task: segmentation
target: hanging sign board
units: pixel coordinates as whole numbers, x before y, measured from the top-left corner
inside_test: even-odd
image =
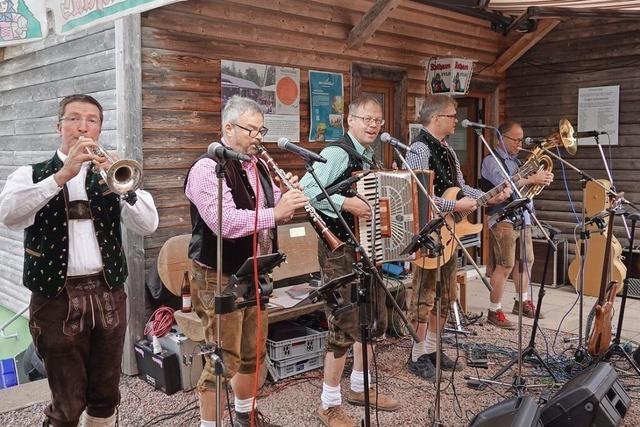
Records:
[[[470,84],[474,66],[474,60],[455,58],[430,58],[426,63],[427,70],[426,93],[435,94],[465,95],[468,91]]]

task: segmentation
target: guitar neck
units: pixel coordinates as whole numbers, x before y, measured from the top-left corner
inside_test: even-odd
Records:
[[[493,188],[482,196],[476,200],[478,207],[485,207],[488,201],[497,195],[510,185],[509,180],[505,180],[500,184]],[[514,183],[521,179],[520,173],[519,173],[511,177]]]
[[[613,230],[615,217],[615,212],[611,209],[609,212],[607,228],[607,234],[605,246],[605,252],[603,261],[603,265],[600,290],[599,289],[598,304],[603,305],[605,302],[605,296],[606,288],[608,281],[608,277],[611,260],[611,243],[613,234]]]

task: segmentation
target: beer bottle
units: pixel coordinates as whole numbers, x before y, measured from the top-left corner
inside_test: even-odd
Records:
[[[185,270],[183,277],[181,292],[182,306],[181,311],[186,313],[192,311],[192,304],[191,299],[190,284],[189,273]]]

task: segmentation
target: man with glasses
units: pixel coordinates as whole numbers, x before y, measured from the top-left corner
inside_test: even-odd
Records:
[[[430,170],[434,172],[434,202],[443,213],[459,212],[468,214],[477,209],[476,199],[484,193],[465,184],[459,161],[455,152],[445,139],[455,132],[457,120],[457,102],[449,95],[432,95],[426,98],[420,112],[420,118],[422,129],[411,146],[413,150],[407,154],[407,162],[413,170]],[[435,378],[436,348],[437,343],[436,314],[434,310],[436,275],[436,269],[426,269],[414,264],[413,279],[413,289],[410,305],[410,313],[417,323],[416,332],[423,340],[419,342],[414,342],[408,367],[411,373],[433,382]],[[457,299],[456,270],[457,258],[454,254],[448,262],[441,266],[442,289],[441,298],[442,316],[440,323],[441,330],[446,323],[451,303]],[[455,362],[442,352],[441,365],[443,370],[459,370],[463,367],[460,362]],[[440,197],[449,187],[458,187],[462,189],[461,199],[456,200],[448,200]],[[488,201],[492,203],[500,203],[510,196],[510,188]]]
[[[505,315],[502,309],[501,301],[504,293],[505,283],[513,269],[513,279],[516,291],[522,294],[523,307],[522,308],[523,316],[531,318],[535,317],[535,307],[527,291],[529,286],[531,270],[533,265],[534,256],[531,232],[531,219],[529,213],[525,211],[524,218],[526,251],[524,256],[526,267],[521,284],[518,264],[514,261],[520,258],[519,230],[514,229],[514,225],[509,219],[497,223],[494,218],[489,219],[488,225],[490,229],[489,238],[490,249],[489,254],[488,270],[492,287],[487,319],[489,323],[504,329],[514,329],[514,325]],[[518,153],[522,147],[524,134],[521,124],[511,121],[507,121],[498,128],[502,137],[502,141],[498,140],[494,150],[504,169],[512,176],[516,173],[521,164],[517,157]],[[481,185],[485,191],[501,183],[506,179],[503,175],[498,164],[492,156],[488,155],[483,160],[481,172]],[[532,184],[549,185],[553,180],[553,173],[543,170],[515,183],[520,188],[525,185]],[[501,211],[507,205],[505,203],[488,207],[486,212],[490,216]],[[518,299],[515,299],[512,313],[517,314],[519,310]],[[529,209],[533,210],[532,202]]]
[[[47,418],[42,426],[76,426],[84,410],[84,426],[114,426],[116,422],[116,408],[120,402],[119,384],[127,316],[124,286],[127,275],[127,263],[122,249],[121,226],[141,235],[149,235],[158,227],[158,215],[151,195],[143,190],[135,190],[136,200],[124,201],[107,187],[99,174],[92,170],[92,161],[96,168],[108,169],[111,161],[95,154],[103,120],[102,105],[89,95],[73,95],[63,98],[59,105],[57,130],[61,138],[61,145],[52,158],[36,164],[21,167],[9,176],[0,196],[0,222],[12,230],[25,230],[23,284],[32,291],[30,305],[30,331],[38,354],[44,361],[51,393],[51,402],[44,411]]]
[[[222,244],[223,250],[222,271],[224,282],[237,271],[246,259],[256,255],[266,255],[277,251],[276,225],[290,221],[296,209],[303,207],[309,201],[300,190],[298,178],[287,174],[288,179],[296,188],[288,191],[275,185],[265,163],[256,157],[258,146],[267,132],[261,107],[251,99],[233,96],[227,102],[222,112],[222,144],[237,152],[251,156],[251,161],[227,160],[222,192]],[[185,181],[185,193],[191,204],[192,238],[189,247],[189,256],[192,260],[191,296],[194,308],[202,323],[206,342],[211,345],[215,340],[216,320],[214,305],[216,286],[217,237],[215,232],[218,228],[218,196],[216,174],[216,160],[205,154],[192,165]],[[256,345],[258,330],[258,311],[256,305],[222,315],[221,335],[222,358],[226,369],[224,376],[231,380],[235,401],[234,427],[250,426],[253,403],[253,374],[262,365],[265,356],[268,318],[266,310],[261,310],[260,344]],[[198,383],[196,391],[199,397],[201,416],[201,427],[215,427],[216,411],[216,376],[210,358],[206,358],[206,365]],[[255,426],[270,425],[256,409]]]
[[[346,400],[355,405],[364,405],[364,368],[362,358],[363,347],[360,336],[357,307],[336,314],[327,306],[325,310],[329,324],[328,346],[324,364],[324,378],[318,417],[323,424],[330,427],[349,427],[358,425],[343,408],[340,382],[345,364],[347,351],[353,345],[353,367],[350,379],[350,389],[345,392]],[[314,164],[321,185],[328,187],[350,177],[353,171],[368,169],[374,164],[372,147],[384,123],[381,104],[373,97],[363,96],[353,100],[349,106],[347,121],[349,131],[338,141],[327,144],[320,154],[328,160],[325,164]],[[311,174],[306,174],[301,181],[308,196],[333,233],[347,244],[333,253],[319,240],[319,262],[324,283],[353,272],[353,264],[355,260],[355,242],[351,241],[327,201],[313,201],[321,192]],[[349,226],[354,231],[356,217],[371,218],[371,206],[348,190],[330,196]],[[385,293],[374,283],[370,283],[369,293],[371,336],[372,340],[378,339],[385,333],[387,322],[385,300]],[[400,405],[394,398],[378,393],[372,387],[368,392],[371,405],[386,411],[396,411]],[[345,303],[351,302],[352,288],[358,283],[351,283],[338,289]],[[372,361],[373,345],[367,344],[368,362]]]

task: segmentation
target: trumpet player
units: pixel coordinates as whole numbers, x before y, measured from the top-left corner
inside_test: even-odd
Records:
[[[521,258],[519,241],[520,235],[519,230],[514,229],[514,224],[508,220],[498,222],[490,221],[488,225],[490,229],[489,238],[490,243],[488,269],[491,275],[490,282],[493,288],[490,294],[490,300],[488,312],[488,322],[500,328],[507,329],[514,329],[514,323],[509,320],[504,313],[501,302],[504,292],[505,283],[512,272],[516,291],[522,294],[523,307],[522,312],[525,317],[533,318],[535,314],[535,308],[532,298],[527,291],[534,259],[531,231],[531,219],[528,211],[524,211],[525,243],[526,250],[524,257],[526,270],[521,284],[519,268],[515,260]],[[511,121],[507,121],[498,128],[503,138],[502,142],[498,141],[494,151],[499,158],[505,170],[512,176],[516,173],[521,164],[517,157],[518,153],[522,147],[524,132],[521,124]],[[505,180],[495,159],[490,155],[482,161],[481,175],[485,186],[492,187],[501,183]],[[525,185],[530,184],[550,185],[553,180],[553,173],[541,169],[536,173],[528,176],[515,183],[520,188]],[[488,207],[487,214],[491,215],[502,210],[507,202],[501,204]],[[520,309],[516,298],[511,312],[517,314]]]
[[[126,322],[126,295],[123,288],[127,275],[126,258],[122,250],[121,225],[141,235],[151,234],[158,227],[158,216],[151,194],[141,190],[135,191],[138,200],[132,205],[123,201],[105,185],[100,175],[92,171],[91,163],[108,169],[110,162],[92,153],[97,149],[103,121],[103,111],[99,102],[88,95],[72,95],[62,99],[59,106],[57,130],[61,138],[61,146],[48,160],[20,168],[10,175],[0,195],[0,222],[11,230],[25,230],[23,284],[32,291],[30,303],[30,330],[37,353],[44,360],[51,394],[51,401],[44,411],[46,417],[43,426],[76,426],[83,412],[85,426],[114,426],[117,422],[115,412],[120,400],[119,385]]]
[[[309,201],[302,193],[297,177],[289,173],[285,175],[292,188],[288,192],[284,182],[281,190],[271,179],[267,165],[256,157],[258,148],[268,130],[264,125],[264,115],[259,105],[251,99],[233,96],[227,102],[222,112],[222,144],[238,153],[250,156],[250,161],[227,160],[222,192],[222,237],[214,234],[218,227],[218,192],[216,180],[216,160],[208,155],[201,156],[190,168],[185,183],[185,193],[191,204],[192,237],[189,247],[189,256],[192,261],[191,293],[193,306],[202,323],[206,343],[215,342],[216,318],[213,301],[216,284],[217,239],[221,237],[223,250],[222,273],[225,278],[235,273],[245,260],[255,254],[263,255],[275,252],[277,248],[276,224],[290,222],[296,210],[305,206]],[[234,427],[250,426],[253,408],[253,378],[255,370],[261,366],[265,356],[267,332],[267,313],[253,305],[222,316],[221,335],[222,359],[235,396],[235,412]],[[196,388],[200,405],[201,427],[216,427],[216,375],[210,358],[206,358],[206,365]],[[272,425],[255,409],[255,426]],[[257,247],[254,247],[254,233],[257,233]],[[258,331],[258,314],[262,325]],[[261,341],[256,345],[257,334]]]

